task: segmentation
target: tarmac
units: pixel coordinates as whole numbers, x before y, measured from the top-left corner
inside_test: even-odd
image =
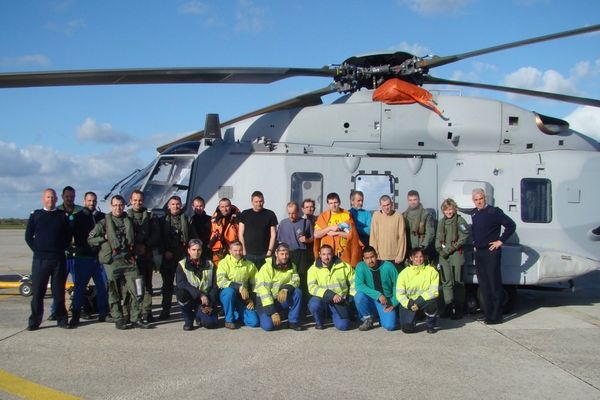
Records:
[[[600,270],[576,280],[574,290],[560,291],[520,290],[516,308],[501,325],[488,326],[476,320],[481,315],[470,315],[458,321],[440,319],[438,333],[431,335],[422,330],[410,335],[398,331],[388,332],[379,327],[366,333],[355,330],[340,332],[331,327],[322,331],[316,331],[311,321],[304,332],[285,330],[267,333],[258,328],[224,329],[184,331],[178,312],[170,320],[154,324],[154,329],[119,331],[111,324],[85,320],[78,329],[68,330],[57,328],[52,321],[45,321],[39,331],[25,331],[31,299],[19,295],[16,289],[0,289],[0,399],[28,398],[144,399],[260,398],[265,399],[359,399],[414,398],[479,399],[600,399]],[[0,232],[0,280],[16,273],[30,273],[31,254],[24,242],[22,230],[6,231]],[[160,293],[155,291],[155,316],[159,311]],[[154,280],[155,287],[161,287],[158,274]],[[51,301],[48,296],[45,303],[47,311]]]

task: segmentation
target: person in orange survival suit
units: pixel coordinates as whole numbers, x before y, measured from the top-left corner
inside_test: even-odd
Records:
[[[327,202],[329,209],[320,214],[315,224],[313,248],[315,257],[317,257],[319,249],[326,244],[332,247],[335,255],[354,268],[357,263],[361,261],[361,252],[358,232],[354,222],[349,212],[340,207],[341,202],[338,194],[333,192],[327,195]]]
[[[212,260],[216,268],[219,262],[227,255],[229,244],[238,240],[239,235],[238,224],[238,216],[240,211],[236,206],[231,204],[231,201],[227,198],[222,198],[219,202],[218,206],[211,218],[211,231],[210,235],[209,246],[212,251]]]

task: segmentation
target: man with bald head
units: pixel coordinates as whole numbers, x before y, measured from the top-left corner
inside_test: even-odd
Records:
[[[27,244],[33,252],[32,269],[32,287],[31,313],[28,324],[27,329],[31,331],[39,329],[43,316],[43,302],[46,292],[49,279],[52,277],[52,295],[56,310],[56,320],[59,327],[68,329],[68,318],[65,306],[65,287],[66,275],[65,252],[70,241],[70,236],[67,218],[64,213],[56,208],[57,196],[54,189],[48,188],[43,191],[41,200],[43,207],[32,212],[28,222],[25,234],[25,239]]]

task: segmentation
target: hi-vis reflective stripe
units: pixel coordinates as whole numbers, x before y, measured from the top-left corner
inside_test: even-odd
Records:
[[[4,392],[16,397],[27,399],[61,400],[70,400],[79,399],[81,398],[47,387],[46,387],[11,374],[4,370],[0,369],[0,392]]]
[[[437,291],[438,292],[439,291],[438,286],[437,284],[433,284],[425,291],[422,292],[428,296],[423,296],[425,300],[428,300],[434,298]]]
[[[266,282],[262,282],[257,285],[256,284],[255,290],[257,290],[263,287],[267,287],[270,291],[270,286],[272,286],[268,283]]]
[[[265,295],[259,295],[259,297],[261,301],[264,305],[264,301],[267,300],[271,300],[272,298],[272,296],[268,294],[263,294]]]

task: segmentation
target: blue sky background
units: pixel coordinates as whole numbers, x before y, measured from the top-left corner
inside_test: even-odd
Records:
[[[484,1],[480,0],[315,1],[132,1],[0,1],[0,72],[77,69],[227,66],[315,67],[340,63],[350,56],[381,51],[402,50],[418,55],[450,55],[522,39],[600,23],[600,1],[527,0]],[[156,146],[203,128],[205,113],[219,112],[221,121],[329,84],[326,78],[295,78],[268,85],[162,85],[0,89],[0,217],[26,217],[33,208],[39,208],[40,189],[49,186],[59,190],[68,183],[78,190],[77,202],[85,191],[93,190],[102,195],[119,179],[154,159]],[[600,98],[600,34],[590,34],[479,56],[432,70],[432,76],[513,86]],[[454,88],[465,94],[497,98],[552,116],[567,119],[574,128],[600,139],[600,109],[462,88]]]

